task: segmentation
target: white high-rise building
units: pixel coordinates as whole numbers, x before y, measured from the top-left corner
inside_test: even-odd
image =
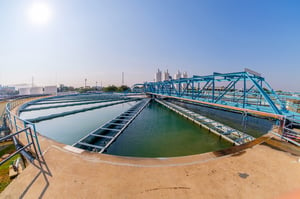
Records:
[[[163,81],[168,81],[170,79],[168,70],[164,72]]]
[[[155,81],[158,82],[162,81],[162,73],[158,68],[158,70],[155,75]]]
[[[178,69],[178,71],[175,75],[174,73],[174,79],[180,79],[181,77],[181,73]]]
[[[182,77],[183,78],[188,78],[188,76],[187,72],[183,72]],[[187,85],[186,83],[182,83],[182,89],[185,89]]]

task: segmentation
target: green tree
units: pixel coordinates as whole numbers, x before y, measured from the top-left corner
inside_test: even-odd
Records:
[[[103,90],[105,92],[117,92],[118,91],[118,87],[117,87],[114,85],[109,85],[111,86],[104,87]]]
[[[130,87],[126,86],[127,85],[123,85],[119,87],[118,90],[120,92],[131,91]]]

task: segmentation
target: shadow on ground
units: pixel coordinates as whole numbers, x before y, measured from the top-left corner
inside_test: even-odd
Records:
[[[40,170],[39,171],[35,177],[32,180],[21,194],[19,198],[24,198],[29,191],[33,188],[33,184],[34,185],[43,181],[44,181],[44,183],[41,187],[40,194],[38,198],[42,198],[47,190],[49,186],[49,184],[48,177],[52,177],[52,174],[43,156],[37,158],[37,161],[33,162],[33,166]],[[34,186],[35,192],[37,192],[39,191],[35,188],[40,186]],[[41,178],[40,180],[38,179]]]

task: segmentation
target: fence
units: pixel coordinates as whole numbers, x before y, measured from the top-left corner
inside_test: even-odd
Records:
[[[28,127],[16,132],[6,136],[0,139],[0,142],[5,141],[12,139],[13,139],[14,143],[16,147],[16,151],[0,162],[0,165],[4,164],[6,162],[16,155],[16,154],[20,153],[28,160],[32,163],[36,158],[36,157],[33,156],[30,151],[31,147],[33,147],[33,152],[34,150],[35,154],[39,154],[38,153],[35,140],[33,136],[33,134],[30,127]],[[20,144],[17,138],[21,133],[25,133],[29,135],[30,141],[25,145]],[[37,158],[39,160],[38,157]],[[30,133],[27,133],[28,132]]]
[[[37,148],[37,155],[43,156],[42,155],[42,154],[39,143],[36,129],[35,124],[32,123],[28,121],[22,119],[11,111],[19,105],[22,104],[28,100],[28,97],[27,97],[25,98],[14,100],[13,101],[6,104],[6,113],[7,115],[9,128],[12,130],[15,129],[15,131],[19,132],[20,131],[24,131],[26,135],[27,143],[30,143],[30,136],[32,136],[35,141],[35,145]]]

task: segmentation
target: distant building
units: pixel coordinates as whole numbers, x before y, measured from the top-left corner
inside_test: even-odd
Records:
[[[169,73],[167,69],[162,75],[162,72],[159,68],[155,74],[155,82],[166,81],[168,81],[172,79],[172,78]],[[188,76],[187,72],[181,73],[178,69],[178,71],[175,75],[174,73],[173,79],[188,78]]]
[[[44,94],[57,95],[57,86],[47,86],[43,87],[33,87],[19,88],[19,95],[42,95]]]
[[[185,72],[182,74],[182,78],[188,78],[188,76],[187,72]]]
[[[45,86],[44,89],[44,94],[58,95],[57,94],[57,86]]]
[[[19,88],[19,95],[30,95],[30,88]]]
[[[158,68],[158,70],[155,75],[155,81],[158,82],[162,81],[162,73]]]
[[[11,86],[4,86],[0,85],[0,95],[13,95],[17,92],[16,91],[15,87]]]
[[[180,79],[181,77],[181,73],[178,69],[178,71],[175,75],[174,73],[174,79]]]
[[[170,80],[170,76],[168,70],[164,72],[163,81],[166,81]]]
[[[30,84],[15,84],[11,86],[15,87],[16,90],[19,90],[21,88],[29,88],[33,86]]]
[[[30,90],[30,95],[37,95],[44,94],[43,89],[43,87],[31,87]]]
[[[175,74],[174,75],[174,79],[177,80],[181,78],[188,78],[188,76],[187,72],[182,73],[178,70],[179,71]],[[182,83],[181,85],[181,89],[184,89],[182,88],[186,87],[186,83]],[[177,83],[175,86],[176,89],[179,89],[179,85]]]

